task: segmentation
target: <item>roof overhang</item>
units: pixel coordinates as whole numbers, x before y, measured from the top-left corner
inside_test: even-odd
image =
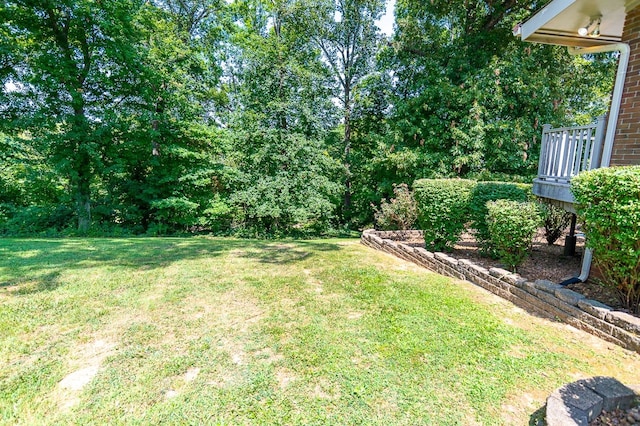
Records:
[[[627,12],[640,5],[640,0],[553,0],[520,27],[521,37],[524,41],[575,47],[589,47],[621,42],[625,19]],[[600,36],[596,38],[578,35],[578,29],[587,25],[593,17],[601,17]]]

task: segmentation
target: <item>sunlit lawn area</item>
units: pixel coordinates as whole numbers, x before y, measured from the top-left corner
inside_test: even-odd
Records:
[[[442,277],[360,245],[357,240],[333,240],[265,242],[211,238],[168,239],[0,240],[0,420],[5,424],[401,424],[412,425],[527,424],[538,416],[547,394],[565,382],[592,375],[610,375],[631,383],[638,382],[639,356],[558,323],[537,318],[469,284]]]

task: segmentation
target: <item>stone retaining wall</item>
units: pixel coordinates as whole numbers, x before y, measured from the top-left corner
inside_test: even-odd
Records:
[[[595,377],[577,381],[560,387],[547,398],[546,413],[546,421],[548,426],[587,426],[599,416],[604,410],[610,413],[616,410],[628,410],[633,404],[638,395],[634,390],[638,385],[629,387],[611,377]],[[628,423],[614,423],[605,422],[597,424],[630,424]]]
[[[640,319],[631,315],[611,309],[612,308],[552,282],[543,280],[532,282],[518,275],[499,268],[486,269],[466,259],[458,260],[440,252],[432,253],[421,247],[411,247],[400,242],[408,237],[417,237],[422,235],[421,231],[385,231],[365,230],[361,238],[362,244],[391,254],[424,267],[440,274],[471,282],[525,309],[546,317],[560,320],[577,328],[626,348],[640,353]]]

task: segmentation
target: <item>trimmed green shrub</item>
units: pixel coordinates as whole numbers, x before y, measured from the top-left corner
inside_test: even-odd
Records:
[[[534,235],[541,221],[538,206],[532,202],[521,202],[509,200],[488,201],[486,205],[487,211],[486,223],[491,240],[491,244],[500,260],[513,270],[522,263],[526,257]]]
[[[640,165],[630,167],[604,168],[582,173],[571,180],[571,188],[576,200],[576,208],[587,238],[587,245],[593,249],[595,265],[601,270],[603,284],[617,290],[620,300],[626,308],[635,313],[640,313]]]
[[[539,206],[542,214],[545,230],[545,237],[548,245],[553,245],[563,233],[564,231],[569,225],[571,221],[572,214],[562,208],[552,204],[544,202],[540,202]]]
[[[470,227],[475,230],[475,237],[484,254],[493,256],[496,255],[491,243],[491,238],[486,220],[488,211],[487,206],[487,201],[503,200],[501,199],[522,202],[533,200],[532,185],[528,184],[497,182],[478,182],[475,186],[471,195],[469,208],[470,222]]]
[[[457,179],[422,179],[414,182],[414,196],[416,200],[418,209],[418,227],[423,230],[426,248],[437,251],[450,251],[458,240],[468,219],[468,210],[469,200],[473,189],[476,184],[474,181]]]
[[[415,224],[417,217],[417,206],[413,194],[409,189],[407,184],[403,183],[394,186],[394,195],[396,196],[389,201],[383,199],[379,209],[374,208],[375,212],[374,215],[377,229],[384,230],[404,230],[411,229]]]
[[[516,175],[512,174],[496,172],[492,172],[487,170],[477,172],[473,172],[466,175],[466,178],[480,182],[489,182],[512,183],[519,183],[530,184],[536,176],[535,174],[531,175],[524,175],[520,174]]]

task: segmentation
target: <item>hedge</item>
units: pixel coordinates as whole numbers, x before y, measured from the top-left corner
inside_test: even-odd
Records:
[[[490,252],[490,237],[486,221],[487,210],[486,202],[501,199],[505,199],[522,202],[531,200],[533,196],[530,184],[499,182],[478,182],[470,180],[456,179],[421,179],[414,182],[413,187],[418,209],[417,226],[424,231],[425,243],[429,249],[450,251],[458,240],[460,235],[467,225],[475,231],[477,240],[486,252]]]
[[[534,235],[541,223],[540,210],[537,204],[532,202],[520,202],[505,199],[487,202],[488,215],[486,219],[492,245],[501,261],[514,271],[523,262],[527,255]]]
[[[495,254],[491,242],[491,238],[486,220],[487,214],[487,202],[499,200],[508,200],[520,202],[525,202],[533,199],[532,184],[497,182],[478,182],[472,193],[469,207],[470,227],[475,230],[475,237],[483,252],[491,255]]]
[[[617,290],[620,300],[626,308],[635,313],[640,313],[640,166],[603,168],[581,173],[571,180],[571,189],[576,200],[576,209],[586,235],[587,246],[593,248],[595,265],[601,270],[604,284]]]
[[[417,226],[424,231],[425,244],[427,248],[437,251],[450,251],[458,240],[468,220],[468,207],[472,191],[476,184],[476,181],[457,179],[422,179],[414,182],[413,187],[418,209]]]

